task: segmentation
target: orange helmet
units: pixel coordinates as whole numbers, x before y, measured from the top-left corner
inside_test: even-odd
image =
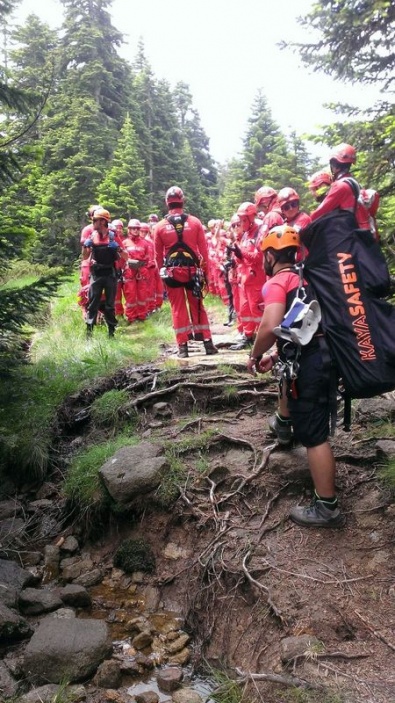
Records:
[[[89,207],[86,214],[89,218],[92,218],[93,216],[94,211],[97,209],[101,208],[103,207],[99,204],[95,204],[90,206]]]
[[[262,200],[269,199],[270,199],[277,196],[277,192],[272,188],[268,186],[263,186],[257,190],[255,194],[254,199],[256,206],[257,204],[258,207]]]
[[[299,202],[300,199],[298,194],[293,188],[289,187],[285,187],[278,192],[278,199],[280,206],[288,202],[295,201]]]
[[[257,210],[256,205],[250,202],[243,202],[239,207],[236,214],[239,218],[244,217],[248,217],[251,221],[255,218],[257,214]]]
[[[96,207],[93,212],[92,219],[94,221],[99,219],[103,219],[108,223],[109,223],[111,219],[109,211],[101,207]]]
[[[166,193],[165,200],[167,205],[172,204],[183,204],[184,200],[184,195],[182,189],[177,186],[173,186],[168,189]]]
[[[261,242],[261,250],[265,251],[269,249],[273,249],[279,251],[291,247],[300,247],[300,239],[298,231],[294,228],[286,224],[272,228],[269,232],[266,237],[263,238]]]
[[[335,160],[336,161],[343,164],[354,164],[356,161],[356,149],[352,146],[348,144],[343,143],[332,149],[329,157],[329,161]]]

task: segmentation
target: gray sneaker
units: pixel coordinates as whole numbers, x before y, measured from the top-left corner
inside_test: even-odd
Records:
[[[337,507],[335,510],[328,509],[323,501],[315,499],[310,506],[305,507],[301,506],[296,506],[291,509],[289,516],[292,521],[299,525],[309,527],[323,527],[336,528],[343,527],[345,523],[345,517]]]
[[[282,424],[279,420],[276,413],[275,415],[269,417],[268,423],[269,429],[271,434],[276,436],[278,441],[280,445],[286,445],[290,444],[293,438],[293,432],[291,423],[287,424]]]

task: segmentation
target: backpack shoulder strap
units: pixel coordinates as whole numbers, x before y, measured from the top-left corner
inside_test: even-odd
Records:
[[[169,215],[171,214],[166,215],[166,218],[169,223],[172,224],[176,232],[179,242],[183,241],[182,237],[186,220],[187,220],[188,216],[185,212],[175,215]]]

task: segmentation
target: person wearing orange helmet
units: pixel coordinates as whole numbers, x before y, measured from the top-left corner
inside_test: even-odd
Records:
[[[234,243],[232,248],[236,259],[240,282],[240,318],[243,328],[243,338],[229,348],[233,351],[242,350],[252,346],[261,318],[262,312],[259,306],[262,302],[261,291],[266,278],[262,263],[263,257],[258,245],[260,230],[260,222],[257,218],[257,208],[253,203],[247,201],[240,205],[237,212],[243,234],[240,244]]]
[[[333,181],[325,198],[311,214],[312,222],[336,210],[344,210],[355,213],[358,228],[366,230],[370,230],[369,214],[365,206],[362,201],[358,196],[361,190],[359,184],[352,176],[350,172],[352,165],[356,163],[357,155],[356,149],[352,146],[343,142],[332,150],[329,157],[329,163],[331,172],[333,177]]]
[[[279,204],[277,191],[273,188],[269,186],[262,186],[255,192],[254,201],[258,211],[262,212],[264,216],[260,216],[261,223],[260,232],[260,240],[264,237],[272,227],[283,224],[284,220],[282,214],[280,204]]]
[[[278,200],[283,218],[285,223],[298,229],[302,229],[306,227],[311,223],[311,219],[307,213],[300,210],[300,198],[298,193],[291,187],[284,187],[278,193]]]
[[[178,346],[178,357],[183,358],[189,357],[188,340],[193,338],[204,343],[205,351],[208,356],[219,352],[213,344],[208,317],[203,303],[201,271],[208,271],[208,251],[203,225],[198,218],[184,212],[184,193],[179,186],[171,186],[166,193],[165,200],[169,214],[156,225],[154,236],[155,255],[158,268],[163,274],[169,302],[171,307],[172,320]]]
[[[289,401],[289,407],[296,438],[306,447],[309,467],[315,489],[313,502],[309,507],[296,506],[291,509],[290,518],[299,525],[310,527],[342,527],[345,519],[338,508],[335,486],[336,467],[334,457],[328,441],[331,409],[331,378],[328,367],[323,361],[319,339],[320,329],[318,325],[319,317],[310,335],[299,345],[292,342],[294,358],[288,358],[291,352],[290,341],[281,337],[284,317],[297,297],[300,279],[294,267],[300,244],[300,236],[296,229],[286,224],[273,228],[261,242],[265,271],[270,277],[263,287],[264,311],[247,366],[248,371],[266,373],[276,365],[280,368],[288,363],[297,360],[299,366],[298,377],[293,381]],[[277,341],[277,351],[267,354]],[[274,330],[281,332],[277,337]]]
[[[105,209],[100,207],[95,209],[92,216],[93,231],[83,244],[83,258],[91,260],[90,275],[89,302],[86,315],[87,337],[91,337],[96,322],[103,292],[104,294],[104,317],[108,327],[109,336],[113,338],[117,323],[115,311],[115,299],[117,284],[115,265],[120,256],[126,258],[126,254],[120,244],[116,241],[113,233],[109,231],[110,213]]]

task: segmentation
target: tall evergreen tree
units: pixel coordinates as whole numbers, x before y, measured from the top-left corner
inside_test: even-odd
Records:
[[[52,274],[45,276],[31,284],[17,287],[12,286],[8,280],[8,273],[13,261],[21,256],[26,246],[26,240],[32,230],[24,224],[21,228],[9,213],[3,211],[0,225],[0,375],[7,374],[14,365],[23,358],[21,342],[21,331],[32,315],[49,296],[55,291],[58,284],[57,276]],[[11,127],[3,130],[3,140],[0,161],[0,199],[6,199],[10,184],[18,178],[20,170],[18,166],[19,144],[22,138],[14,133],[16,121],[20,126],[24,112],[28,119],[33,106],[31,97],[15,86],[10,87],[5,80],[0,80],[0,112],[6,116]],[[14,4],[10,2],[2,2],[0,6],[0,25],[5,21]],[[6,74],[5,68],[0,66],[0,73],[3,78]],[[16,120],[9,119],[16,115]]]
[[[116,53],[123,37],[112,25],[107,9],[110,4],[109,0],[61,0],[65,10],[65,16],[59,53],[59,71],[56,92],[51,99],[43,129],[43,176],[37,184],[36,195],[40,217],[36,227],[41,230],[41,246],[39,257],[52,263],[73,261],[79,253],[78,233],[84,221],[84,214],[89,203],[93,201],[98,187],[110,163],[124,116],[124,87],[128,82],[130,71],[127,65]]]
[[[137,138],[129,113],[125,119],[113,157],[111,167],[107,172],[97,191],[97,201],[110,210],[114,217],[120,217],[128,220],[131,217],[143,217],[147,211],[148,201],[146,190],[146,180],[144,165],[137,148]]]

